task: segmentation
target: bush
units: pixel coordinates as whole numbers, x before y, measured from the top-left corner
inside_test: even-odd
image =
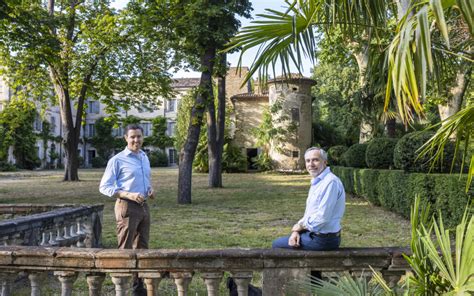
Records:
[[[394,166],[399,169],[410,172],[429,172],[431,168],[430,156],[428,155],[418,159],[418,149],[432,137],[435,133],[428,131],[422,131],[420,132],[415,132],[407,134],[400,139],[396,145],[394,151]],[[449,172],[451,167],[452,161],[454,157],[454,145],[452,142],[448,142],[444,149],[443,159],[432,168],[431,172]]]
[[[443,218],[448,226],[455,226],[461,219],[464,210],[469,201],[472,200],[472,193],[466,193],[464,189],[468,177],[464,174],[461,178],[457,175],[414,173],[408,173],[398,170],[389,170],[361,169],[342,167],[332,167],[332,170],[341,180],[347,193],[363,197],[376,205],[380,205],[409,219],[410,208],[414,201],[415,196],[418,195],[426,202],[430,203],[433,212],[441,211]]]
[[[93,168],[101,168],[106,167],[107,163],[107,160],[99,156],[96,157],[91,159],[91,163]]]
[[[255,164],[256,164],[259,170],[264,171],[269,171],[273,169],[273,162],[268,152],[263,151],[263,152],[258,155],[255,160]]]
[[[365,156],[366,150],[368,145],[366,144],[354,144],[343,154],[342,158],[345,166],[359,168],[364,168],[366,167]]]
[[[330,148],[329,147],[328,154],[328,161],[329,165],[343,165],[342,156],[348,149],[349,148],[343,145],[337,145]]]
[[[6,172],[9,171],[15,171],[17,170],[16,166],[6,161],[0,161],[0,171]]]
[[[223,149],[222,164],[222,170],[228,173],[242,172],[246,171],[247,161],[245,156],[244,156],[239,148],[228,143],[224,145]]]
[[[166,153],[160,150],[158,150],[150,152],[149,156],[150,166],[153,167],[167,167],[168,165],[168,157]]]
[[[397,142],[397,139],[387,138],[375,138],[370,141],[367,147],[365,158],[367,166],[374,169],[387,169],[393,167],[393,155],[395,146]]]

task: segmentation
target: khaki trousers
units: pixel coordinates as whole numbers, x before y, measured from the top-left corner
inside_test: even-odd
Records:
[[[148,249],[150,226],[150,216],[148,204],[146,202],[142,205],[134,202],[123,199],[117,199],[115,205],[116,230],[118,242],[118,249]]]

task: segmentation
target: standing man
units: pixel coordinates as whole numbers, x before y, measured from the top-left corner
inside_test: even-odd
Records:
[[[341,220],[343,216],[345,208],[345,193],[343,185],[339,178],[332,173],[327,165],[327,153],[321,148],[311,147],[305,153],[305,159],[306,169],[313,178],[306,202],[306,209],[303,217],[292,227],[290,236],[281,237],[273,241],[272,248],[284,248],[306,250],[316,250],[316,251],[337,249],[341,241]]]
[[[142,127],[136,124],[131,124],[125,127],[124,136],[127,143],[127,147],[108,161],[107,167],[102,178],[99,189],[102,194],[116,198],[115,206],[116,230],[119,249],[148,249],[150,226],[150,215],[147,200],[154,198],[150,177],[151,177],[151,172],[149,160],[147,156],[141,149],[143,142],[143,131]],[[134,275],[133,295],[146,295],[146,291],[143,286],[143,283]]]

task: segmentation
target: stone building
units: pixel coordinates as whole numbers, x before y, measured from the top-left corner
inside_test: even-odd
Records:
[[[264,90],[258,93],[244,93],[231,96],[231,100],[234,106],[235,118],[234,144],[241,148],[248,161],[248,169],[252,168],[255,157],[267,150],[272,161],[275,169],[287,171],[304,169],[304,151],[311,146],[312,136],[312,104],[311,87],[315,84],[314,80],[292,74],[292,78],[277,77],[276,79],[269,80]],[[268,143],[268,147],[263,147],[258,142],[252,131],[260,127],[263,121],[265,109],[271,116],[273,128],[280,130],[276,136]]]
[[[232,123],[231,134],[234,144],[241,148],[243,154],[247,156],[249,169],[253,168],[254,159],[266,148],[274,162],[275,168],[282,170],[296,170],[304,167],[303,151],[311,145],[311,87],[315,81],[302,77],[288,79],[278,78],[271,80],[262,90],[258,82],[254,83],[253,90],[250,82],[244,84],[243,80],[249,69],[245,67],[241,69],[229,68],[226,78],[226,94],[233,106],[230,116]],[[167,135],[171,136],[175,134],[177,111],[180,100],[186,93],[199,84],[200,78],[175,78],[172,87],[176,95],[171,99],[161,99],[161,106],[150,111],[145,108],[132,108],[128,110],[120,110],[117,116],[122,117],[132,115],[140,118],[145,137],[151,135],[151,121],[158,116],[165,117],[167,122]],[[86,139],[94,136],[96,132],[95,123],[99,118],[109,116],[105,111],[105,106],[100,101],[86,100],[87,107],[81,135],[82,141],[78,147],[79,155],[83,158],[85,167],[91,167],[92,159],[97,156],[96,150]],[[281,106],[272,116],[275,127],[280,127],[286,131],[281,140],[274,139],[268,147],[260,147],[251,130],[260,128],[264,113],[270,106]],[[46,119],[51,125],[51,134],[59,138],[62,134],[62,126],[58,106],[49,106],[42,117],[38,115],[33,127],[38,133],[42,130],[42,122]],[[63,156],[62,146],[59,142],[49,141],[45,148],[42,140],[38,139],[36,146],[38,156],[42,161],[42,168],[51,165],[50,152],[52,151]],[[12,96],[12,92],[6,85],[4,81],[0,78],[0,112]],[[165,151],[168,156],[170,167],[177,164],[177,150],[173,147],[166,147]],[[113,131],[114,136],[121,137],[124,127],[120,126]],[[54,164],[61,164],[62,160],[60,156]],[[11,152],[8,161],[15,162]]]

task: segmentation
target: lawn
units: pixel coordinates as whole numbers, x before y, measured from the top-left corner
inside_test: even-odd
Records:
[[[228,248],[232,247],[253,248],[269,248],[274,238],[288,234],[291,227],[303,214],[310,180],[309,175],[290,175],[257,173],[253,174],[227,174],[223,175],[224,189],[211,189],[207,187],[207,174],[193,174],[193,200],[191,205],[177,205],[177,169],[164,168],[152,170],[152,179],[157,198],[150,202],[152,220],[150,248]],[[61,181],[62,171],[51,171],[0,173],[0,203],[47,203],[104,204],[103,243],[106,248],[116,248],[115,225],[113,213],[114,199],[101,195],[97,190],[103,170],[97,169],[80,170],[81,182],[65,183]],[[365,200],[348,196],[346,202],[346,212],[343,220],[342,247],[362,247],[405,246],[409,244],[410,228],[409,221],[397,215],[371,205]],[[205,289],[201,280],[193,280],[191,285],[192,295],[205,295]],[[172,295],[176,293],[170,280],[160,284],[160,295]],[[75,284],[79,296],[87,290],[85,281],[82,277]],[[104,289],[106,295],[113,294],[113,288],[109,279],[105,284]],[[258,285],[259,274],[253,280]]]
[[[245,247],[268,248],[275,237],[288,234],[289,229],[303,214],[310,178],[306,175],[256,174],[225,174],[223,178],[224,188],[218,189],[207,188],[207,174],[194,174],[193,179],[192,205],[177,205],[177,169],[153,169],[152,180],[157,198],[150,202],[152,220],[150,248],[214,248]],[[116,246],[113,211],[114,199],[99,194],[98,187],[103,170],[80,170],[81,182],[67,183],[61,182],[62,172],[58,171],[0,173],[0,203],[63,203],[92,204],[101,203],[105,204],[104,215],[103,242],[105,247],[112,248]],[[348,197],[346,203],[346,212],[343,220],[342,247],[355,247],[406,246],[409,242],[409,222],[399,216],[369,204],[364,199]]]

